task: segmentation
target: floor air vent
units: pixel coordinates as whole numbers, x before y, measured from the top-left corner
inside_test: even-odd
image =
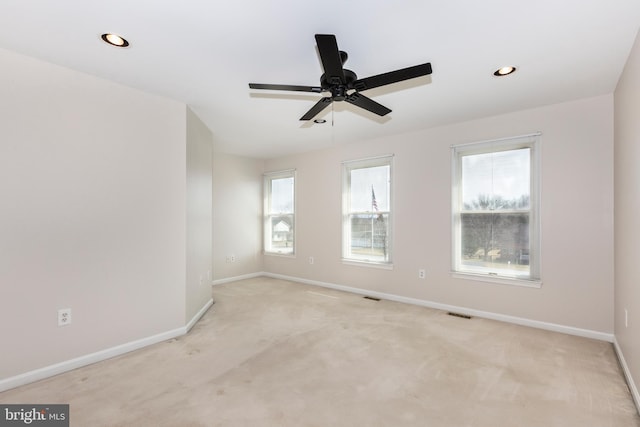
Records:
[[[448,312],[447,314],[451,316],[467,319],[471,319],[471,316],[463,314],[452,312]]]
[[[373,297],[369,296],[364,296],[363,298],[375,301],[380,301],[380,299],[378,298]]]

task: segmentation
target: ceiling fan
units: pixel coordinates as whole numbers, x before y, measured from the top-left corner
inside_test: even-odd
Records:
[[[320,86],[308,86],[249,83],[250,89],[259,89],[293,91],[320,93],[329,92],[330,96],[323,97],[308,111],[299,120],[310,120],[326,108],[334,101],[344,101],[383,117],[392,111],[390,109],[361,94],[360,92],[382,86],[422,76],[432,74],[431,63],[426,63],[360,79],[356,75],[353,71],[342,68],[348,57],[346,52],[339,50],[335,36],[326,34],[316,34],[315,36],[324,72],[320,79]]]

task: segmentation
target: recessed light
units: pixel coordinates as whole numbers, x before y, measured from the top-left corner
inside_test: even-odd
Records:
[[[516,71],[516,67],[512,66],[506,66],[500,68],[494,72],[494,76],[505,76],[511,74]]]
[[[315,119],[314,122],[318,124],[322,124],[326,123],[326,120],[324,119]]]
[[[129,42],[127,40],[120,36],[116,34],[112,33],[106,33],[101,35],[102,40],[111,45],[117,47],[127,47],[129,46]]]

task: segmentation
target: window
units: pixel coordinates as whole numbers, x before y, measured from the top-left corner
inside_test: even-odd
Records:
[[[540,266],[538,205],[539,201],[538,170],[539,134],[528,136],[471,144],[452,146],[452,178],[453,250],[453,272],[480,275],[488,279],[521,279],[534,286],[538,286]]]
[[[390,266],[392,257],[391,195],[392,155],[375,158],[345,162],[343,164],[343,260]]]
[[[293,255],[295,250],[295,171],[292,170],[278,172],[268,173],[264,175],[264,192],[265,196],[264,217],[264,247],[265,253],[289,255]]]

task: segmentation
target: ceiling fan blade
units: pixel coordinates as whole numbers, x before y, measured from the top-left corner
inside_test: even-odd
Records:
[[[328,97],[323,97],[304,115],[299,120],[310,120],[332,103],[332,98]]]
[[[343,84],[346,82],[342,64],[342,61],[335,36],[333,35],[316,34],[315,37],[322,63],[326,78],[327,81],[331,84]]]
[[[418,65],[369,77],[354,81],[352,85],[354,89],[361,91],[402,81],[422,76],[431,74],[432,70],[430,62],[424,64]]]
[[[290,85],[269,84],[249,83],[249,87],[252,89],[282,90],[285,91],[295,91],[310,92],[319,93],[323,91],[321,87]]]
[[[369,111],[380,116],[384,116],[392,111],[386,107],[359,93],[355,92],[347,97],[345,101]]]

